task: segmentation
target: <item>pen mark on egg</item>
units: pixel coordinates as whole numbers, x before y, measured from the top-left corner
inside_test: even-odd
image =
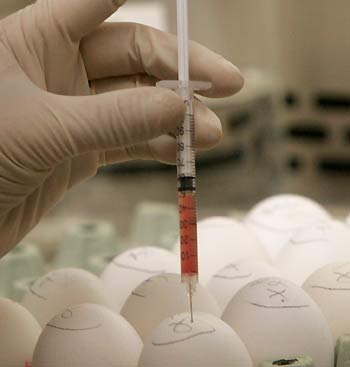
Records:
[[[148,255],[148,251],[146,249],[145,251],[133,252],[129,253],[129,257],[133,259],[134,261],[138,261],[139,257],[143,256],[147,256]]]
[[[176,333],[187,333],[192,331],[193,330],[192,326],[184,322],[187,319],[185,318],[178,322],[170,323],[169,326],[173,326],[173,332]]]
[[[255,287],[259,285],[263,285],[272,287],[276,287],[280,286],[286,288],[287,288],[287,285],[280,279],[275,279],[264,278],[251,282],[249,285],[249,287]]]
[[[185,338],[180,339],[172,341],[161,343],[163,342],[153,342],[152,344],[155,346],[164,346],[171,345],[187,341],[188,340],[192,339],[201,335],[205,335],[215,333],[216,331],[217,330],[213,328],[212,330],[204,332],[199,332],[191,335]]]
[[[41,288],[48,282],[54,282],[54,278],[53,280],[50,276],[46,276],[43,280],[42,279],[38,285],[39,288]]]
[[[300,226],[295,226],[286,228],[282,228],[274,227],[274,226],[263,223],[257,220],[251,219],[249,219],[249,223],[268,230],[283,234],[291,231],[296,230],[300,228]]]
[[[45,326],[60,330],[67,331],[85,331],[94,330],[99,328],[103,325],[102,324],[98,324],[94,326],[83,328],[77,328],[73,329],[74,328],[68,328],[60,327],[52,324],[48,324]]]
[[[335,280],[338,282],[343,282],[347,283],[350,282],[350,272],[343,273],[339,272],[334,272],[334,275],[338,275],[338,278]]]
[[[34,290],[34,285],[32,285],[28,288],[30,292],[30,293],[37,297],[38,298],[42,299],[42,300],[46,301],[49,299],[45,297],[40,294]]]
[[[238,265],[233,263],[229,264],[225,267],[225,270],[232,269],[237,270],[235,271],[240,271],[240,269]]]
[[[291,238],[290,243],[295,246],[307,245],[315,243],[319,244],[320,243],[328,243],[329,241],[328,239],[319,237],[321,238],[307,239],[309,240],[305,239],[305,240],[302,239],[298,240],[300,239]]]
[[[65,319],[69,319],[73,317],[73,311],[69,309],[66,310],[62,313],[61,318]]]
[[[141,298],[146,298],[146,296],[140,293],[138,293],[134,291],[130,294],[133,296]]]
[[[208,326],[208,330],[204,330],[193,332],[193,329],[196,325],[193,326],[189,320],[185,321],[189,317],[186,317],[177,322],[170,323],[168,326],[172,329],[172,333],[177,335],[182,334],[187,334],[192,333],[192,334],[172,340],[166,341],[162,341],[158,342],[154,341],[151,343],[155,346],[166,346],[184,342],[202,335],[206,335],[211,334],[216,332],[215,328],[209,325]]]
[[[251,272],[250,274],[244,275],[231,276],[221,275],[218,274],[213,276],[213,278],[215,278],[227,280],[234,280],[250,278],[253,274]]]
[[[256,303],[252,302],[246,302],[249,304],[253,306],[260,307],[260,308],[273,309],[296,309],[307,308],[311,306],[309,305],[295,305],[277,306],[269,306]]]
[[[350,291],[350,288],[345,288],[329,287],[313,285],[310,287],[313,289],[319,289],[331,291]]]
[[[126,270],[131,270],[135,271],[150,274],[154,274],[156,275],[159,274],[167,272],[164,269],[160,270],[153,270],[131,266],[119,263],[115,261],[111,263],[119,268],[128,269]]]
[[[288,290],[286,289],[285,289],[281,291],[274,290],[268,289],[266,290],[272,293],[269,297],[270,299],[277,296],[280,296],[282,301],[283,302],[287,301],[287,297],[283,294]]]
[[[169,279],[168,275],[164,272],[163,272],[159,274],[158,275],[157,277],[152,279],[153,278],[151,278],[145,281],[148,282],[153,282],[155,280],[159,280],[157,281],[161,280],[168,283],[170,279]]]

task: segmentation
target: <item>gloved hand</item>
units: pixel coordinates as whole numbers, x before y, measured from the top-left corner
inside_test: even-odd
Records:
[[[183,102],[174,92],[153,87],[156,81],[166,79],[177,79],[177,42],[175,36],[141,25],[124,23],[102,24],[104,20],[118,9],[126,0],[38,0],[35,4],[2,20],[0,26],[0,255],[5,254],[33,228],[44,214],[60,200],[66,191],[79,182],[94,175],[100,166],[132,159],[152,159],[169,163],[175,162],[175,141],[172,135],[184,114]],[[243,80],[238,70],[231,63],[196,43],[192,43],[190,52],[191,58],[191,79],[196,80],[212,81],[212,89],[202,94],[211,97],[229,96],[242,88]],[[218,118],[202,104],[196,102],[197,146],[202,149],[210,148],[218,143],[221,137],[221,126]]]

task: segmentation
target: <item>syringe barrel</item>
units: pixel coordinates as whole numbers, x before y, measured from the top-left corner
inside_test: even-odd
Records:
[[[180,238],[181,260],[181,272],[182,276],[196,276],[196,280],[198,277],[198,259],[197,236],[197,225],[196,202],[196,192],[191,190],[192,191],[179,191],[178,195],[180,226]]]
[[[190,99],[184,99],[185,109],[185,113],[184,120],[177,128],[176,136],[177,138],[176,147],[177,145],[177,173],[179,180],[180,190],[182,178],[187,178],[192,179],[193,183],[193,191],[195,188],[196,166],[195,165],[195,125],[193,107],[193,102],[191,96]]]

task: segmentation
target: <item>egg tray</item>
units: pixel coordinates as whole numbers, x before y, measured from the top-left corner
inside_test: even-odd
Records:
[[[350,367],[350,335],[346,334],[340,337],[339,337],[336,345],[335,358],[335,362],[334,367]],[[262,363],[257,367],[274,367],[278,366],[297,367],[323,367],[321,366],[315,366],[315,365],[311,357],[305,356],[300,357],[292,358],[281,358],[278,360],[271,362],[266,362]]]
[[[265,362],[259,365],[258,367],[274,367],[278,366],[297,367],[316,367],[313,362],[313,361],[310,357],[306,356],[302,357],[292,358],[282,358],[278,360],[271,362]]]

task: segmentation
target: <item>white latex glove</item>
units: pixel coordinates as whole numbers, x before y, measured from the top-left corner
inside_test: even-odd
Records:
[[[0,256],[5,254],[33,228],[44,214],[60,200],[66,191],[79,182],[94,175],[100,166],[131,159],[152,159],[170,163],[175,162],[175,141],[172,135],[184,114],[183,102],[174,92],[153,87],[158,79],[177,79],[177,42],[174,36],[151,28],[135,24],[100,24],[123,4],[126,0],[40,0],[33,5],[4,19],[0,23]],[[191,43],[191,79],[196,80],[212,81],[214,88],[202,94],[211,97],[229,96],[242,88],[243,81],[239,71],[231,63],[196,43]],[[200,149],[213,148],[221,139],[221,126],[218,118],[203,105],[196,102],[197,144]]]

